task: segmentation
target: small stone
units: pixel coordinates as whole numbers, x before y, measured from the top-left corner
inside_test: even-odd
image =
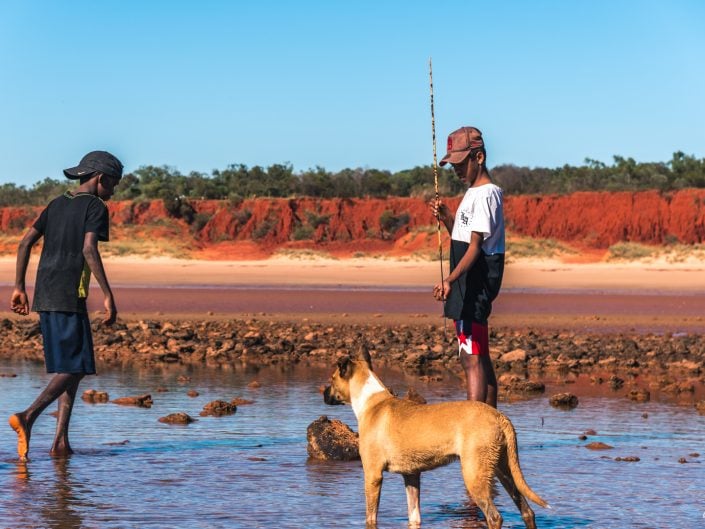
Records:
[[[213,416],[217,417],[234,414],[237,410],[237,406],[235,406],[225,401],[221,400],[215,400],[205,405],[203,409],[200,413],[201,416]]]
[[[230,404],[234,406],[249,405],[253,404],[254,402],[253,400],[249,400],[241,397],[234,397],[230,402]]]
[[[194,398],[199,396],[199,392],[195,390],[192,389],[187,392],[187,396]]]
[[[569,393],[559,393],[551,396],[549,400],[549,404],[554,407],[566,409],[572,409],[578,406],[579,401],[577,396],[573,394]]]
[[[195,420],[187,414],[182,412],[176,412],[160,418],[159,417],[158,421],[163,423],[170,424],[189,424],[195,421]]]
[[[255,381],[252,381],[246,386],[250,388],[256,389],[261,387],[261,385],[258,381],[254,380]]]
[[[85,402],[94,403],[105,403],[109,401],[109,396],[107,392],[98,391],[93,389],[89,389],[84,391],[81,397]]]
[[[612,390],[617,390],[623,387],[624,383],[624,379],[621,378],[616,376],[617,375],[612,375],[609,379],[609,384]]]
[[[132,406],[142,407],[147,408],[151,408],[153,402],[150,394],[140,395],[142,396],[128,397],[123,397],[113,400],[112,402],[119,405]]]
[[[585,448],[587,448],[591,450],[605,450],[614,448],[612,446],[602,442],[593,442],[586,445],[585,444]]]
[[[347,461],[360,459],[358,436],[350,427],[338,420],[331,420],[326,416],[321,416],[307,427],[307,452],[310,457],[321,460],[336,460]]]
[[[636,462],[640,461],[640,458],[636,456],[627,456],[625,457],[616,457],[615,460],[616,461],[632,462]]]
[[[635,389],[630,390],[626,397],[631,400],[637,402],[648,402],[650,399],[650,392],[647,390],[637,388],[633,388]]]
[[[500,362],[505,363],[522,362],[526,361],[527,355],[526,351],[522,349],[515,349],[502,355],[499,359]]]
[[[684,457],[680,457],[682,458],[679,458],[678,462],[682,464],[688,463],[687,459]]]

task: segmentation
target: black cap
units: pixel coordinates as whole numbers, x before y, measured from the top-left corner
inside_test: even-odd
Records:
[[[113,155],[105,151],[92,151],[85,155],[81,160],[78,166],[63,170],[65,176],[70,179],[80,179],[94,172],[99,172],[111,177],[119,180],[122,176],[123,166],[121,162]]]

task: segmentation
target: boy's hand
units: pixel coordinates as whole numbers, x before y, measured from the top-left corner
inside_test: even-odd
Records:
[[[104,300],[104,305],[106,312],[106,318],[101,322],[105,325],[112,325],[116,321],[117,315],[117,309],[114,300],[112,296],[106,296]]]
[[[443,280],[443,282],[436,285],[433,290],[433,294],[435,299],[439,301],[445,301],[450,293],[451,291],[451,284],[447,280]]]
[[[29,308],[28,297],[25,290],[16,288],[13,291],[11,298],[11,310],[16,313],[22,315],[29,315]]]
[[[448,217],[449,211],[446,205],[442,203],[441,199],[434,199],[429,202],[430,209],[434,217],[444,222]]]

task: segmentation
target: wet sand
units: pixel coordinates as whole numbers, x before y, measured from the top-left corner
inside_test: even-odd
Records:
[[[271,259],[260,261],[201,261],[166,259],[109,258],[106,265],[122,318],[131,319],[157,316],[187,318],[227,318],[257,315],[279,320],[307,318],[322,321],[331,321],[343,318],[353,321],[403,322],[412,317],[433,323],[441,321],[442,307],[430,294],[432,286],[440,277],[439,262],[362,259],[332,260]],[[596,332],[705,332],[705,264],[691,263],[568,264],[552,261],[522,261],[508,264],[502,292],[494,305],[492,324],[504,327],[548,329],[571,329]],[[15,260],[3,257],[0,261],[0,273],[5,280],[0,285],[0,299],[9,300]],[[94,283],[89,304],[91,310],[101,310],[101,293]],[[36,255],[27,276],[30,284],[35,276]],[[7,303],[0,310],[7,311]]]

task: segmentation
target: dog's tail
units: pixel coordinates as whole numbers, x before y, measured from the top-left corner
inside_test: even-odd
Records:
[[[550,508],[549,504],[544,500],[529,487],[525,480],[519,464],[519,460],[515,430],[511,422],[504,415],[499,414],[499,422],[505,437],[509,468],[517,489],[520,493],[533,502],[545,508]]]

